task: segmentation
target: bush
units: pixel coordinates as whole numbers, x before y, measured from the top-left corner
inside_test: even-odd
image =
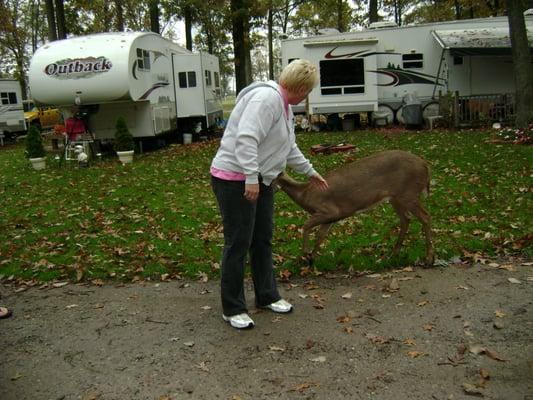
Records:
[[[26,138],[26,154],[28,158],[40,158],[45,156],[46,152],[43,143],[41,134],[37,127],[30,125]]]
[[[119,117],[116,124],[115,141],[114,145],[115,151],[127,151],[134,150],[134,140],[132,135],[128,129],[125,121],[123,117]]]

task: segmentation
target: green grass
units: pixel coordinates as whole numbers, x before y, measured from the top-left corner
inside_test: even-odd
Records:
[[[174,145],[166,149],[137,156],[133,164],[125,166],[110,158],[85,169],[60,167],[50,155],[46,171],[34,171],[25,157],[22,144],[0,149],[0,277],[23,280],[82,279],[112,279],[123,280],[186,276],[217,272],[222,243],[220,220],[207,171],[218,144],[214,141],[185,146]],[[410,132],[386,134],[371,132],[298,134],[298,144],[319,172],[324,172],[352,160],[381,150],[398,148],[412,151],[430,161],[432,174],[431,194],[424,202],[432,217],[437,257],[445,260],[470,253],[491,257],[502,255],[532,256],[532,182],[533,148],[529,146],[487,144],[489,133],[467,131],[459,133],[439,132],[424,133]],[[397,218],[388,203],[334,225],[316,262],[317,270],[372,270],[409,265],[424,257],[424,241],[419,222],[414,221],[400,256],[394,260],[380,259],[390,252],[397,235]],[[276,201],[275,262],[279,270],[297,272],[300,266],[301,227],[307,216],[284,194],[278,192]],[[328,143],[354,143],[359,151],[327,155],[309,155],[311,144]]]

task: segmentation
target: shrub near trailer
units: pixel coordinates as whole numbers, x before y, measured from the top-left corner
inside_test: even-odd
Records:
[[[42,137],[40,132],[36,126],[30,126],[26,139],[26,155],[30,160],[35,170],[45,169],[45,160],[46,152],[42,141]]]
[[[114,147],[120,161],[124,164],[131,163],[133,159],[134,147],[134,140],[132,135],[129,130],[123,117],[119,117],[116,124],[115,138]]]

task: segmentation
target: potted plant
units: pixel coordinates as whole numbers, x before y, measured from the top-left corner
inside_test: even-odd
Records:
[[[115,138],[114,147],[120,161],[124,164],[131,163],[133,159],[134,149],[134,140],[132,135],[128,129],[125,121],[123,117],[119,117],[116,124]]]
[[[26,154],[32,164],[34,169],[40,170],[45,168],[45,158],[46,152],[43,143],[41,134],[37,127],[30,125],[26,138]]]

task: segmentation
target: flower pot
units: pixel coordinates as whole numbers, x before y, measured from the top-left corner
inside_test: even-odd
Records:
[[[40,157],[36,158],[30,158],[30,162],[31,162],[34,169],[37,170],[41,170],[45,168],[46,164],[45,165],[46,158],[44,157]]]
[[[118,151],[116,152],[122,164],[124,164],[131,163],[133,160],[134,150],[131,150],[127,151]]]

